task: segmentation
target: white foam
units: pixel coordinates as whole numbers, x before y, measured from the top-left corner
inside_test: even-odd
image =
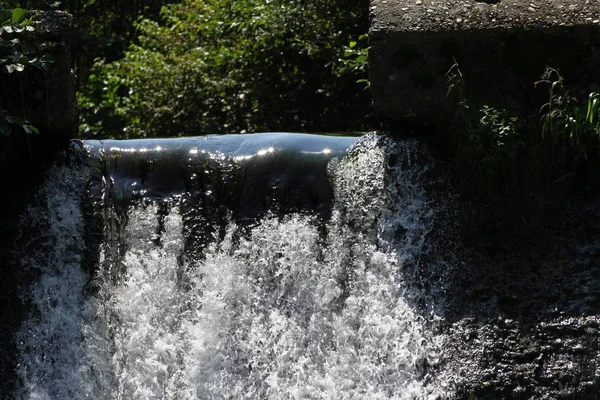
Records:
[[[109,247],[115,243],[107,236],[98,274],[93,280],[100,290],[84,299],[82,295],[86,277],[79,267],[83,246],[82,219],[75,188],[69,186],[68,170],[55,180],[65,183],[47,189],[51,221],[47,241],[54,249],[48,256],[31,258],[30,266],[41,270],[41,279],[30,294],[40,314],[33,313],[20,332],[22,359],[19,373],[23,381],[20,397],[31,399],[276,399],[427,399],[438,395],[423,365],[436,365],[442,339],[432,334],[427,319],[439,318],[434,309],[419,310],[416,299],[426,295],[411,283],[411,271],[419,261],[435,216],[421,183],[423,166],[412,161],[412,147],[394,149],[403,161],[390,167],[389,150],[376,145],[352,152],[348,158],[330,165],[334,186],[336,210],[325,225],[312,216],[292,214],[281,219],[269,214],[240,238],[239,228],[231,222],[223,239],[216,237],[201,259],[183,262],[183,223],[176,204],[165,217],[156,205],[131,209],[120,245],[127,250],[119,254]]]
[[[79,197],[84,183],[80,170],[70,170],[65,167],[55,167],[50,171],[47,183],[41,194],[42,203],[28,210],[23,223],[30,232],[36,232],[37,236],[29,244],[29,248],[22,250],[25,255],[22,261],[24,268],[39,273],[39,277],[30,290],[22,293],[24,301],[32,308],[16,336],[20,355],[17,373],[22,382],[22,389],[17,393],[17,397],[31,399],[65,399],[78,398],[93,389],[87,379],[92,372],[85,363],[81,344],[84,339],[82,328],[86,315],[82,307],[84,286],[87,278],[81,267],[84,246],[83,237],[83,222]]]

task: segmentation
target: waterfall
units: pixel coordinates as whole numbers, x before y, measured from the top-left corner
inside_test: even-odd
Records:
[[[434,164],[424,144],[416,140],[395,141],[373,133],[359,138],[290,134],[235,135],[163,140],[80,142],[74,146],[77,162],[60,163],[51,170],[36,202],[23,217],[22,231],[33,237],[21,256],[26,282],[21,292],[28,311],[16,336],[19,350],[17,399],[426,399],[443,397],[442,386],[435,378],[445,338],[436,329],[444,296],[424,271],[440,271],[445,263],[434,250],[430,234],[438,217],[438,207],[425,183]]]

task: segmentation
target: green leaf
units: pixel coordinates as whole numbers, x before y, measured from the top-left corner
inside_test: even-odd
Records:
[[[357,43],[356,41],[351,41],[349,44],[349,46],[351,49],[355,47]]]
[[[21,48],[22,52],[25,54],[39,54],[39,52],[35,45],[31,42],[27,41],[25,42],[24,42]]]
[[[34,67],[38,69],[43,69],[43,65],[37,58],[33,58],[35,59],[30,60],[28,64],[29,65]]]
[[[39,129],[32,125],[28,124],[26,124],[22,125],[23,128],[27,134],[33,134],[31,133],[40,134]]]
[[[12,11],[12,19],[13,23],[17,24],[21,22],[27,17],[28,13],[28,11],[22,8],[14,8]]]

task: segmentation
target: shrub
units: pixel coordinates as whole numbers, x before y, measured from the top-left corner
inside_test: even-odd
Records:
[[[357,81],[366,77],[365,62],[353,54],[361,48],[356,43],[346,46],[369,21],[357,20],[365,11],[356,13],[345,11],[335,1],[319,0],[186,0],[162,8],[160,22],[142,18],[136,25],[138,34],[137,43],[127,50],[123,59],[112,62],[97,60],[93,73],[79,98],[84,120],[81,132],[83,136],[174,136],[190,134],[289,130],[310,131],[359,129],[369,109],[369,95]],[[355,65],[344,64],[350,57]]]

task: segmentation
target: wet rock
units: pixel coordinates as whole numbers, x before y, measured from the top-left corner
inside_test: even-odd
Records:
[[[596,257],[597,247],[600,242],[600,204],[597,200],[600,192],[597,180],[582,184],[582,188],[558,208],[549,213],[542,225],[529,233],[523,226],[506,225],[490,234],[484,232],[490,220],[487,209],[470,204],[472,214],[456,212],[462,216],[460,226],[466,231],[456,255],[462,262],[449,270],[445,276],[447,339],[445,357],[438,378],[449,389],[448,399],[598,399],[600,392],[600,305],[598,298],[600,283],[600,258]]]

